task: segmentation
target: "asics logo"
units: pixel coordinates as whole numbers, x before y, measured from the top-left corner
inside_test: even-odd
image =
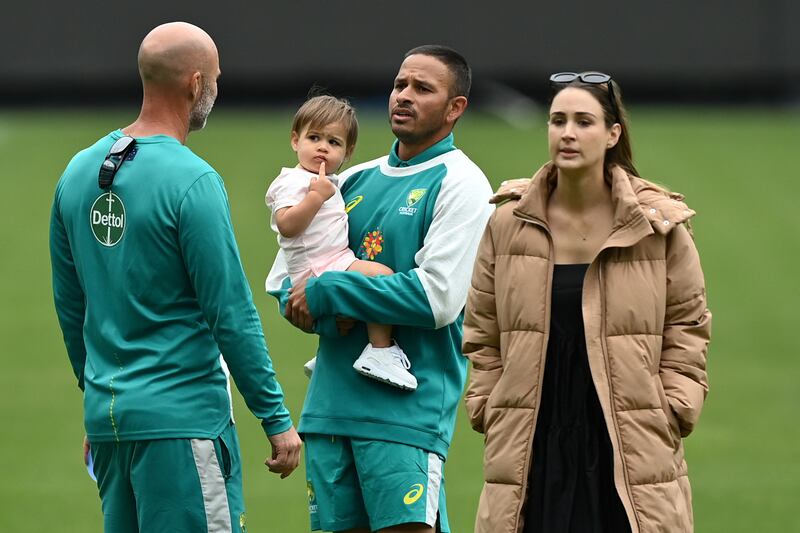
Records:
[[[406,505],[410,505],[416,502],[422,495],[424,491],[424,486],[420,483],[412,485],[411,489],[404,495],[403,501]]]
[[[362,201],[364,197],[363,195],[358,195],[347,203],[345,207],[345,212],[348,213]]]

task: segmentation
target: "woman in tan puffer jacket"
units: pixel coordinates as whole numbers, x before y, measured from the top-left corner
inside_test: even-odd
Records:
[[[548,135],[551,162],[540,169],[522,194],[509,193],[488,224],[478,252],[464,323],[464,352],[473,364],[465,402],[473,428],[485,434],[484,484],[476,520],[475,533],[566,532],[692,532],[691,494],[682,441],[695,427],[707,392],[706,357],[711,321],[698,254],[687,226],[693,212],[675,195],[636,176],[619,88],[608,76],[563,74],[550,78],[556,92],[550,109]]]

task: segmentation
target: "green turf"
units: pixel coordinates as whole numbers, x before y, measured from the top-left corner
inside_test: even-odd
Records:
[[[710,362],[711,394],[696,433],[686,441],[698,532],[800,531],[796,502],[800,489],[800,425],[796,422],[800,413],[798,299],[795,264],[800,255],[800,220],[797,207],[799,170],[800,114],[788,110],[688,108],[633,108],[634,150],[640,173],[686,194],[688,203],[699,212],[694,227],[707,278],[714,323]],[[0,113],[1,241],[3,258],[0,268],[0,325],[3,359],[0,374],[0,418],[3,427],[0,458],[0,531],[94,532],[102,529],[96,489],[82,468],[80,453],[82,430],[81,400],[64,351],[51,302],[47,234],[53,185],[70,156],[113,128],[133,121],[134,112],[87,110]],[[314,352],[314,339],[291,328],[277,315],[273,300],[263,293],[263,280],[276,250],[275,238],[269,231],[263,197],[269,179],[294,159],[288,145],[289,112],[216,110],[206,131],[193,135],[188,144],[222,173],[229,191],[236,233],[277,371],[295,418],[299,413],[306,385],[301,366]],[[261,466],[268,448],[258,425],[238,397],[236,408],[242,441],[249,530],[267,532],[308,531],[303,470],[281,482]],[[490,117],[474,113],[459,124],[456,141],[496,183],[504,178],[530,175],[546,158],[544,118],[531,130],[518,130]],[[462,410],[446,473],[451,520],[455,533],[470,532],[481,484],[481,437],[470,431]],[[385,154],[392,138],[383,117],[364,116],[355,162]]]

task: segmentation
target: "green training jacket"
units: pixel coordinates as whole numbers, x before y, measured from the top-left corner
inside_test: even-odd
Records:
[[[221,353],[250,410],[260,419],[267,435],[283,432],[292,426],[265,344],[261,324],[243,271],[231,223],[227,196],[221,179],[211,166],[174,138],[163,135],[141,138],[120,168],[109,191],[98,186],[98,170],[112,144],[124,134],[118,129],[74,156],[56,186],[50,226],[50,246],[55,306],[72,368],[84,393],[85,427],[92,442],[170,438],[216,438],[231,421],[231,405]]]

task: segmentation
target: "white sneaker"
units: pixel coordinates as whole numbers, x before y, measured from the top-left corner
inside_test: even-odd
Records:
[[[309,379],[311,378],[315,368],[316,362],[316,357],[315,357],[305,363],[303,369],[304,369],[304,373]]]
[[[375,348],[370,342],[352,366],[355,370],[365,376],[405,390],[414,391],[417,387],[417,379],[408,371],[411,365],[409,360],[401,348],[396,344],[386,348]]]

